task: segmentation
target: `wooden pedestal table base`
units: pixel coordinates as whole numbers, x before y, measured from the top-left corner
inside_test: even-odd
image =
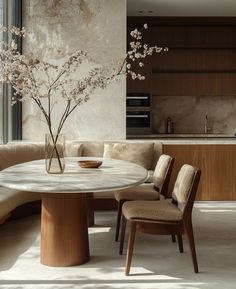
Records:
[[[49,266],[60,267],[76,265],[86,263],[90,259],[89,252],[88,234],[86,208],[86,194],[82,193],[42,193],[42,204],[41,227],[41,263]]]

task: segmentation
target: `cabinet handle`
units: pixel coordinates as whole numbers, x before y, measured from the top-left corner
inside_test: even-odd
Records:
[[[148,99],[148,96],[127,96],[126,99]]]
[[[148,118],[148,115],[126,115],[127,118]]]

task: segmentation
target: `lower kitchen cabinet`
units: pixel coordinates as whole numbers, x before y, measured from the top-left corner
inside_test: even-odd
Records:
[[[182,165],[187,163],[195,166],[201,169],[202,173],[200,184],[197,196],[197,200],[236,200],[236,145],[226,144],[190,144],[186,145],[178,144],[163,144],[163,152],[174,157],[175,161],[170,183],[169,194],[171,195],[176,177],[179,170]]]

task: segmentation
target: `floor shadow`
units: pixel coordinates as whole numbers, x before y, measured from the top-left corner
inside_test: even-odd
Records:
[[[0,228],[0,254],[1,258],[0,267],[0,271],[9,270],[15,263],[20,255],[26,251],[36,242],[39,237],[40,219],[38,215],[33,215],[33,216],[17,219],[19,220],[14,220],[4,223]]]
[[[114,241],[116,212],[108,213],[101,212],[95,214],[95,227],[91,228],[89,236],[91,260],[84,265],[64,268],[54,268],[40,265],[39,250],[40,219],[32,217],[1,227],[0,234],[0,270],[10,270],[0,275],[0,288],[29,289],[38,288],[69,289],[80,288],[87,289],[96,288],[103,289],[120,288],[124,289],[151,288],[191,289],[204,288],[210,289],[215,288],[224,288],[224,281],[228,283],[227,289],[234,289],[234,249],[235,243],[229,239],[227,245],[226,241],[228,234],[222,234],[215,240],[210,237],[212,232],[215,239],[215,234],[220,229],[213,227],[214,219],[209,218],[196,211],[196,243],[200,273],[196,275],[193,271],[190,252],[186,238],[184,238],[184,254],[179,253],[177,243],[172,243],[169,236],[148,235],[138,234],[135,243],[134,254],[131,267],[130,276],[125,276],[124,272],[127,243],[126,235],[124,255],[120,256],[118,252],[119,243]],[[20,272],[16,277],[14,272]],[[20,261],[16,263],[18,257]],[[23,264],[24,269],[20,266]],[[15,241],[10,240],[15,238]]]

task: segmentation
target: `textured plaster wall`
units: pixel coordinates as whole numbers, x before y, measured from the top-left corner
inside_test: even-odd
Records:
[[[210,133],[217,133],[232,134],[236,133],[236,98],[233,96],[165,96],[157,96],[153,102],[154,107],[153,114],[153,122],[155,129],[154,133],[165,133],[166,120],[169,116],[174,123],[175,133],[204,133],[205,115],[208,115],[208,125],[211,129]]]
[[[40,59],[60,61],[75,50],[80,49],[88,51],[91,56],[101,63],[109,63],[114,60],[118,61],[122,59],[126,50],[126,0],[25,0],[23,10],[24,25],[28,31],[28,36],[24,41],[23,49],[25,53],[31,53]],[[125,120],[125,109],[126,79],[122,78],[119,82],[114,82],[105,90],[97,90],[91,97],[89,101],[73,112],[65,125],[64,130],[67,139],[81,139],[85,140],[102,139],[124,139],[126,135]],[[31,102],[25,102],[23,105],[23,139],[30,140],[42,140],[47,129],[44,123],[41,113],[35,105]],[[57,110],[59,114],[62,107]]]
[[[3,92],[2,83],[0,86],[0,144],[3,138],[3,120],[2,122],[3,118]],[[3,2],[4,1],[0,0],[0,25],[4,24],[3,23]],[[2,41],[2,34],[0,34],[0,41]]]

